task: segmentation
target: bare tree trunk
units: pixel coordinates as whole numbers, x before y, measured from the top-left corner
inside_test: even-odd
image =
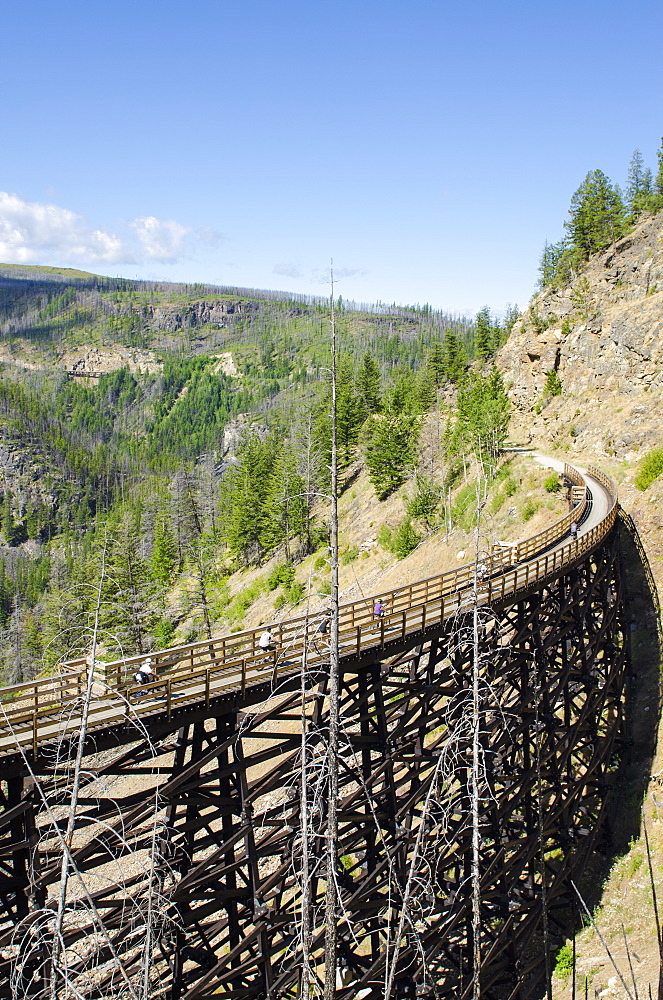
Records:
[[[199,596],[203,614],[207,639],[212,639],[212,631],[206,587],[206,576],[203,553],[199,544],[194,551],[196,574],[198,582]]]
[[[309,1000],[310,986],[310,891],[308,805],[308,755],[307,740],[308,730],[306,708],[306,685],[309,618],[307,602],[300,680],[302,725],[301,730],[300,795],[300,820],[302,851],[302,894],[301,939],[302,953],[300,991],[300,996]],[[308,589],[310,598],[310,574]]]
[[[339,623],[338,564],[337,456],[336,423],[336,343],[334,301],[333,266],[332,262],[331,279],[332,413],[331,470],[331,536],[330,543],[331,579],[331,596],[329,704],[329,737],[327,750],[329,775],[327,814],[325,918],[325,961],[324,1000],[333,1000],[336,990],[337,952],[337,905],[336,874],[338,831],[338,749],[339,727],[339,670],[338,627]]]
[[[50,1000],[57,1000],[60,965],[62,930],[66,908],[72,843],[76,825],[82,766],[87,732],[87,722],[93,691],[96,653],[102,590],[105,574],[106,542],[103,549],[101,573],[98,588],[93,631],[92,646],[87,675],[87,682],[81,716],[81,722],[71,788],[71,798],[64,837],[64,848],[62,857],[58,904],[54,922],[51,965]]]
[[[472,823],[472,904],[473,970],[473,1000],[480,1000],[481,988],[480,984],[481,962],[481,898],[480,875],[480,818],[479,807],[480,795],[479,788],[480,766],[480,664],[478,594],[479,544],[479,523],[481,504],[481,479],[477,486],[477,517],[475,529],[475,550],[473,610],[472,729],[471,805]]]

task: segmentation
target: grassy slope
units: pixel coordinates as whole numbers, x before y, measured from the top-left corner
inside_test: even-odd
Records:
[[[85,280],[99,276],[91,272],[82,271],[77,269],[17,264],[0,263],[0,275],[13,278],[27,279],[35,281],[61,279],[69,281]]]
[[[364,470],[358,464],[348,469],[346,486],[339,501],[340,535],[340,600],[347,602],[442,573],[472,559],[474,554],[474,531],[471,523],[474,489],[468,490],[461,480],[452,492],[452,503],[464,493],[471,493],[467,512],[448,534],[440,523],[428,532],[421,522],[413,521],[423,540],[408,556],[399,560],[379,544],[377,537],[382,525],[395,529],[405,516],[404,504],[413,487],[408,482],[383,502],[378,501]],[[563,515],[567,510],[564,492],[548,493],[543,484],[550,473],[524,456],[516,456],[504,467],[516,491],[508,497],[504,475],[492,484],[480,530],[480,549],[485,552],[493,542],[515,540],[537,532]],[[243,627],[254,627],[265,621],[277,621],[304,610],[305,604],[274,606],[283,600],[283,588],[267,590],[266,579],[275,566],[285,559],[282,550],[262,566],[237,572],[228,578],[229,600],[216,624],[220,633]],[[314,611],[324,606],[329,579],[327,549],[322,549],[297,564],[296,578],[307,592],[309,584],[313,597],[310,607]],[[232,600],[249,591],[256,594],[255,598],[240,617],[236,616],[237,603]],[[315,515],[322,521],[325,516],[325,510],[319,507]],[[186,633],[188,622],[180,626],[180,636]],[[467,481],[474,481],[470,472]],[[534,507],[535,512],[525,519]]]

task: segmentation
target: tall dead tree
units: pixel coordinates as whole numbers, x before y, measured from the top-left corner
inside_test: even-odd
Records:
[[[479,610],[480,556],[479,544],[480,534],[480,519],[485,496],[484,481],[480,476],[477,481],[475,538],[475,556],[473,590],[472,627],[472,730],[471,783],[472,845],[472,938],[473,960],[473,1000],[480,1000],[481,990],[480,978],[481,968],[481,884],[480,861],[480,826],[481,720],[480,677],[481,667]]]
[[[328,768],[328,788],[326,856],[325,935],[325,961],[324,1000],[333,1000],[336,989],[337,943],[337,903],[336,870],[338,846],[338,781],[339,767],[338,756],[339,734],[339,651],[338,646],[339,624],[337,471],[336,343],[333,262],[331,268],[331,414],[331,520],[330,543],[331,578],[331,605],[329,683],[328,693],[329,703]]]

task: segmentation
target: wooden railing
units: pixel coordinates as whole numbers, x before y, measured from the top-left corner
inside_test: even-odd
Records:
[[[572,523],[580,524],[588,512],[590,501],[588,487],[581,472],[565,463],[563,476],[570,485],[572,506],[569,512],[552,525],[538,533],[512,545],[507,543],[493,546],[490,565],[491,573],[499,570],[504,566],[517,564],[550,547],[568,534]]]
[[[443,574],[342,606],[339,615],[340,656],[345,657],[388,648],[411,634],[423,634],[438,627],[449,616],[473,604],[476,594],[482,605],[504,600],[559,572],[597,546],[613,526],[617,511],[617,493],[613,481],[595,468],[590,473],[601,485],[611,500],[608,513],[598,525],[562,546],[545,552],[567,534],[572,521],[580,521],[588,503],[587,487],[578,471],[568,466],[564,474],[575,487],[583,486],[583,498],[566,516],[544,531],[493,555],[486,561],[487,571],[480,580],[472,563]],[[268,654],[257,646],[262,629],[253,629],[149,654],[158,679],[137,689],[133,676],[145,654],[104,664],[105,678],[95,681],[94,696],[88,712],[89,730],[111,726],[135,716],[164,713],[169,717],[184,705],[210,705],[210,700],[230,691],[244,692],[253,685],[274,682],[298,669],[305,648],[310,667],[328,662],[327,637],[318,633],[319,616],[292,618],[271,627],[279,648]],[[0,753],[19,746],[36,752],[38,745],[74,733],[80,726],[81,693],[86,682],[86,660],[70,661],[61,675],[3,689],[0,707]],[[386,605],[383,615],[376,620],[372,610],[378,598]],[[544,553],[535,558],[527,558],[531,552]]]

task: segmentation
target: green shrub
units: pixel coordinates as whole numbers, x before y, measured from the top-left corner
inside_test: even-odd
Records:
[[[523,520],[526,522],[532,518],[539,508],[540,504],[529,497],[525,502],[521,512]]]
[[[284,592],[289,602],[294,605],[298,603],[304,595],[305,589],[303,582],[296,581],[291,584],[290,588],[284,589]]]
[[[505,481],[504,488],[506,496],[509,497],[513,496],[518,490],[518,485],[516,481],[510,474]]]
[[[556,957],[555,970],[555,974],[564,979],[568,978],[573,969],[573,951],[572,947],[569,943],[565,943],[560,949]]]
[[[658,447],[647,453],[640,463],[634,481],[637,488],[642,491],[646,490],[663,472],[663,448]]]
[[[392,552],[399,558],[405,558],[412,551],[416,548],[422,538],[416,531],[413,526],[410,518],[406,517],[401,523],[393,534],[392,541]]]
[[[289,563],[282,563],[273,568],[267,578],[266,584],[269,591],[275,590],[279,585],[283,585],[285,589],[293,583],[295,576],[294,567]]]
[[[359,552],[357,545],[351,546],[342,553],[340,557],[340,564],[345,566],[356,560],[358,558]]]
[[[230,603],[226,611],[226,617],[230,623],[239,624],[243,619],[245,613],[263,591],[263,581],[259,579],[236,595]]]
[[[378,531],[377,536],[377,540],[380,546],[386,550],[391,551],[392,537],[392,530],[385,524],[383,524]]]
[[[443,482],[443,489],[446,491],[453,488],[456,484],[463,472],[463,466],[461,462],[455,462],[449,466]]]
[[[452,506],[452,522],[456,524],[467,531],[474,524],[476,513],[476,482],[470,482],[461,488],[455,496]]]
[[[544,396],[557,396],[562,394],[562,384],[557,373],[554,369],[547,372],[546,380],[544,388]]]
[[[506,499],[506,494],[502,491],[497,491],[491,498],[488,505],[489,513],[494,515],[500,510]]]
[[[284,593],[282,592],[278,594],[274,602],[274,606],[275,610],[279,610],[282,607],[287,603],[287,599]]]
[[[405,505],[407,513],[413,517],[420,518],[428,521],[434,517],[440,500],[441,490],[432,480],[422,476],[417,476],[415,484],[415,491],[407,500]]]
[[[316,571],[323,568],[327,565],[328,561],[326,557],[322,555],[318,555],[315,559],[313,566]]]
[[[217,615],[221,615],[231,601],[230,590],[224,579],[218,586],[214,595],[214,607]]]
[[[626,859],[624,866],[624,874],[629,878],[635,875],[643,863],[643,855],[636,851],[631,853]]]
[[[159,618],[155,624],[152,631],[156,642],[157,649],[163,649],[172,646],[175,632],[175,625],[173,621],[163,618]]]
[[[558,474],[554,472],[547,476],[544,482],[544,486],[547,492],[551,493],[556,492],[560,489],[560,485],[559,478]]]
[[[412,524],[410,517],[406,517],[394,531],[386,525],[382,525],[377,536],[379,544],[385,549],[400,558],[404,558],[419,544],[421,537]]]

